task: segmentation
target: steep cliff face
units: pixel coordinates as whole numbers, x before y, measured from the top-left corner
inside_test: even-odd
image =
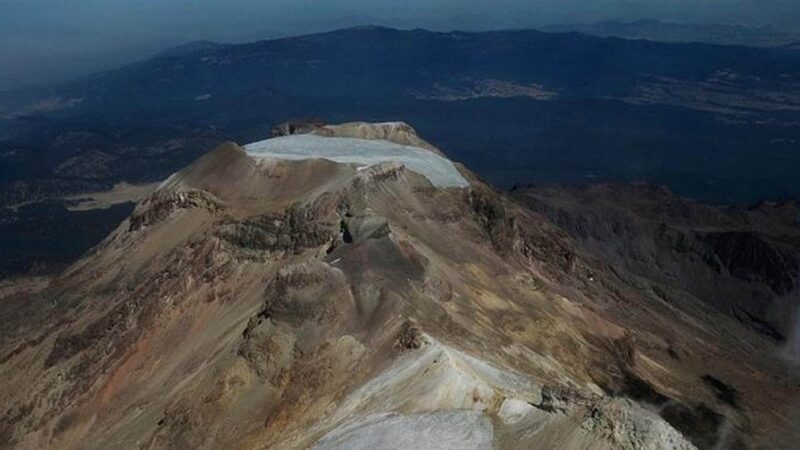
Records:
[[[370,164],[332,162],[322,154],[296,159],[254,156],[233,143],[214,150],[168,180],[139,204],[129,219],[81,261],[56,278],[1,286],[0,447],[7,448],[538,448],[701,448],[760,445],[789,448],[797,432],[786,419],[797,399],[798,379],[787,361],[771,356],[774,345],[695,299],[677,294],[670,301],[639,279],[622,275],[584,250],[545,217],[492,190],[460,167],[466,187],[438,186],[427,176],[393,160]],[[361,124],[327,128],[332,138],[381,139],[422,150],[430,147],[405,124]]]

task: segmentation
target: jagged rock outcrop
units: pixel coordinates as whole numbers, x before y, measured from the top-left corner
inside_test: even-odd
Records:
[[[219,201],[204,191],[194,190],[174,192],[157,192],[145,198],[128,219],[130,231],[135,231],[164,219],[173,212],[180,209],[195,208],[203,208],[213,213],[221,209]]]
[[[273,127],[271,131],[271,136],[274,137],[286,136],[296,134],[302,134],[309,133],[318,128],[322,127],[326,124],[318,119],[298,119],[281,123]]]

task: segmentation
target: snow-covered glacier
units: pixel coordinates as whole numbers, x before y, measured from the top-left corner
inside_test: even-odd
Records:
[[[246,145],[245,149],[250,156],[261,158],[292,159],[293,160],[315,158],[327,159],[335,162],[353,164],[360,166],[370,166],[386,162],[397,162],[424,176],[433,184],[440,187],[465,187],[470,184],[458,171],[451,161],[429,150],[417,147],[398,144],[391,141],[340,137],[327,137],[308,134],[284,136],[260,141]]]

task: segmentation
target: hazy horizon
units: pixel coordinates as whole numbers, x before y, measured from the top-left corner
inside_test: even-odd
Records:
[[[656,1],[652,0],[500,0],[488,5],[475,0],[387,1],[343,0],[323,3],[314,1],[203,0],[188,2],[173,0],[125,2],[121,0],[0,0],[0,90],[52,83],[115,67],[150,56],[166,48],[197,40],[236,43],[370,24],[407,28],[423,28],[440,31],[457,29],[468,31],[516,28],[535,28],[553,25],[607,21],[658,20],[683,23],[723,23],[795,29],[800,21],[800,3],[787,0],[760,1],[744,0],[713,0],[699,4],[685,0]]]

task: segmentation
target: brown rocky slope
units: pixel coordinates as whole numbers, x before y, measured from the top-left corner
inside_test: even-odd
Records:
[[[462,167],[468,188],[437,188],[424,176],[392,162],[365,167],[314,158],[297,160],[255,159],[235,144],[219,147],[174,176],[138,205],[131,217],[83,259],[52,280],[25,280],[0,287],[0,447],[5,448],[443,448],[791,448],[799,382],[791,363],[775,354],[776,343],[679,290],[664,297],[647,278],[617,270],[583,249],[545,217],[492,190]],[[317,134],[421,142],[408,126],[356,124]]]

